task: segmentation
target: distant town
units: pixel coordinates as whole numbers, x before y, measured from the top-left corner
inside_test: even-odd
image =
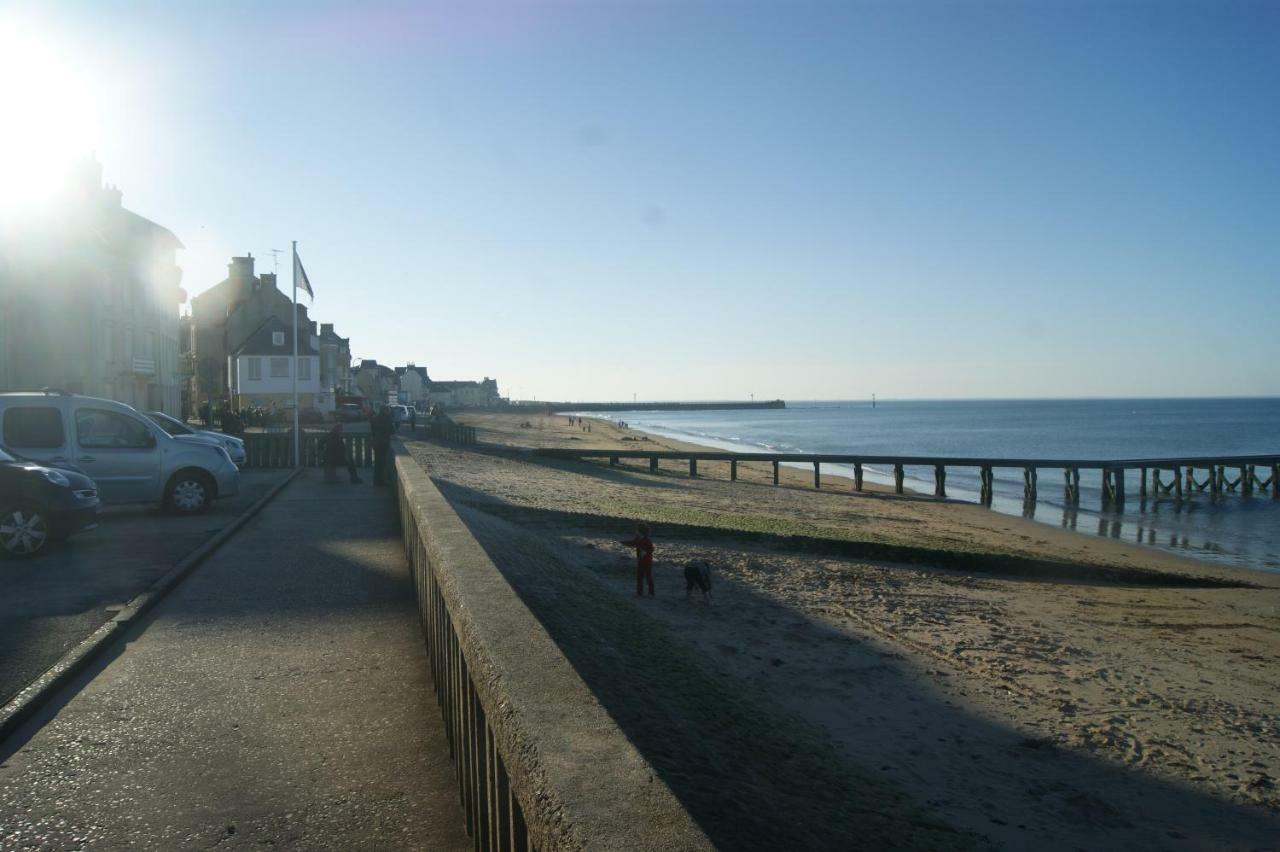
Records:
[[[402,404],[418,410],[490,407],[501,402],[496,379],[433,381],[425,364],[385,365],[374,359],[353,360],[351,338],[341,336],[333,323],[313,320],[306,305],[297,304],[297,357],[293,356],[293,301],[278,289],[276,274],[257,271],[252,253],[230,259],[226,278],[189,299],[175,254],[183,242],[170,230],[122,206],[122,190],[103,183],[102,165],[94,159],[81,162],[57,216],[31,222],[21,237],[22,252],[8,258],[4,274],[10,285],[0,290],[0,391],[56,389],[123,402],[140,410],[157,411],[184,419],[214,420],[231,410],[250,420],[269,423],[291,415],[296,374],[299,416],[307,423],[338,419],[343,411],[367,413],[384,404]]]

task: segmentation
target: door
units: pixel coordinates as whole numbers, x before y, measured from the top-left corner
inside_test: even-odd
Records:
[[[75,465],[96,481],[104,502],[124,503],[157,502],[160,498],[160,450],[152,430],[138,418],[122,412],[103,408],[81,407],[75,410]]]

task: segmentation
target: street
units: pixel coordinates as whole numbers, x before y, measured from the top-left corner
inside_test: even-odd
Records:
[[[0,560],[0,704],[10,698],[111,617],[130,599],[145,589],[163,573],[231,521],[288,474],[287,470],[242,470],[240,495],[217,502],[207,514],[183,517],[141,506],[104,508],[99,527],[54,546],[49,552],[30,560]]]

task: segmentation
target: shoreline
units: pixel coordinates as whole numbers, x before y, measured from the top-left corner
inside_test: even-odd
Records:
[[[992,506],[982,506],[965,486],[960,486],[963,496],[952,494],[945,498],[936,497],[926,489],[928,484],[919,482],[912,488],[912,478],[908,477],[904,486],[906,496],[952,505],[969,507],[978,511],[1033,524],[1036,529],[1059,531],[1096,542],[1118,542],[1134,545],[1143,552],[1172,557],[1184,561],[1184,567],[1204,566],[1206,570],[1245,572],[1245,576],[1268,577],[1280,582],[1280,570],[1247,562],[1245,557],[1233,553],[1229,558],[1215,555],[1214,549],[1189,547],[1185,536],[1180,547],[1171,541],[1169,546],[1154,543],[1155,530],[1146,528],[1139,522],[1086,506],[1072,507],[1044,498],[1038,499],[1030,517],[1017,500],[997,495]],[[752,445],[748,442],[721,441],[724,446],[628,426],[626,432],[648,435],[650,439],[669,443],[672,449],[740,451]],[[864,491],[896,496],[890,483],[872,478],[889,479],[885,473],[864,468]],[[840,470],[843,466],[833,464],[823,467],[821,481],[825,484],[830,480],[852,491],[853,476]],[[790,463],[783,461],[781,466],[802,475],[803,483],[792,477],[792,485],[812,488],[812,468],[807,462]],[[1077,527],[1080,519],[1097,523],[1099,530],[1092,532]],[[616,429],[615,421],[602,415],[586,414],[595,422],[604,422]],[[1134,542],[1125,541],[1121,536],[1136,533]],[[1144,530],[1152,540],[1149,544],[1141,540]],[[1061,516],[1049,519],[1043,516],[1051,512]],[[978,518],[971,515],[970,520],[977,523]],[[742,462],[739,469],[750,463]]]

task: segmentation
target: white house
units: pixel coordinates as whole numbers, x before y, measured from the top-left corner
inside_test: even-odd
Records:
[[[410,362],[407,366],[395,368],[398,383],[399,399],[402,403],[421,408],[426,406],[428,398],[428,386],[430,381],[426,368],[417,366]]]
[[[268,317],[229,358],[229,375],[233,407],[239,409],[254,406],[277,410],[291,407],[294,387],[293,380],[295,370],[290,326],[274,317]],[[318,342],[309,324],[298,328],[297,388],[300,410],[333,410],[332,394],[323,392],[320,381],[320,354]]]

